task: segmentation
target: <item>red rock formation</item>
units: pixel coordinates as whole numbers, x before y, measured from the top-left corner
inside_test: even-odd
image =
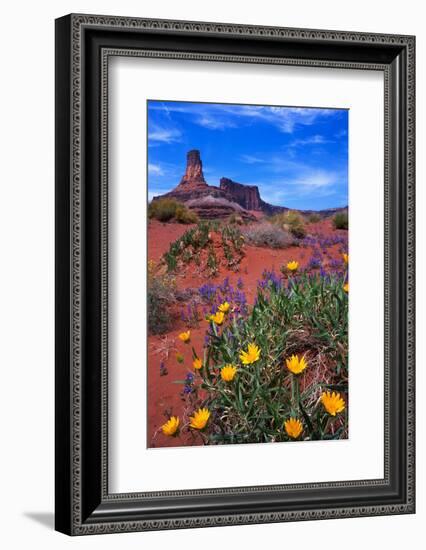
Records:
[[[256,186],[245,185],[234,181],[228,178],[221,178],[220,183],[220,189],[224,190],[232,199],[234,201],[247,210],[261,212],[267,215],[271,215],[282,212],[286,212],[288,208],[279,206],[275,206],[265,202],[261,199],[258,187]]]
[[[232,214],[237,214],[244,220],[251,221],[255,221],[256,218],[237,203],[229,193],[219,187],[208,185],[204,178],[199,150],[192,150],[187,153],[187,163],[185,173],[180,182],[172,191],[160,197],[155,197],[154,200],[165,198],[172,198],[183,203],[189,208],[197,213],[200,218],[205,219],[221,219],[226,218]]]
[[[197,150],[190,150],[187,154],[187,164],[185,173],[178,187],[183,186],[187,188],[192,187],[207,186],[203,173],[202,166],[202,162],[200,156],[200,152]]]
[[[238,204],[247,210],[258,211],[262,211],[262,202],[259,191],[257,186],[250,186],[235,182],[230,179],[223,177],[220,181],[220,188],[229,193]]]
[[[232,215],[235,215],[243,221],[253,222],[257,221],[256,217],[250,212],[241,207],[239,204],[221,196],[215,196],[210,194],[205,196],[192,199],[185,203],[186,207],[193,211],[195,211],[200,218],[209,220],[220,219],[225,219]]]

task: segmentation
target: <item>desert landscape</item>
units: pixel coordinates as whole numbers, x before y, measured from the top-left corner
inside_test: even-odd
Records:
[[[148,447],[154,447],[340,439],[348,438],[348,301],[349,295],[348,208],[301,209],[272,204],[262,199],[258,186],[234,181],[224,175],[215,186],[206,182],[200,150],[191,149],[182,160],[182,179],[172,190],[151,198],[148,210]]]

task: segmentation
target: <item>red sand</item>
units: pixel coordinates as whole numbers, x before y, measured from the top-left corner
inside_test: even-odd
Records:
[[[207,327],[200,323],[200,328],[191,328],[191,344],[186,346],[178,338],[178,334],[187,328],[182,320],[177,319],[174,330],[162,336],[148,336],[148,368],[149,388],[148,411],[148,446],[178,446],[194,444],[200,444],[201,440],[194,439],[190,434],[173,438],[165,436],[161,433],[160,427],[170,415],[177,415],[187,420],[187,411],[184,411],[184,401],[179,397],[184,385],[174,383],[178,380],[183,380],[188,372],[195,372],[192,368],[191,346],[192,344],[201,357],[205,332]],[[227,276],[234,287],[241,276],[248,301],[251,305],[256,295],[257,283],[265,269],[274,270],[279,275],[281,266],[292,260],[298,261],[301,268],[305,268],[312,255],[312,247],[290,247],[286,249],[271,249],[244,245],[245,257],[241,260],[239,272],[233,272],[221,266],[219,274],[209,282],[222,282]],[[170,244],[182,235],[190,226],[171,223],[166,224],[154,220],[149,222],[148,237],[148,259],[158,261],[168,249]],[[209,281],[204,274],[196,273],[190,267],[176,275],[176,282],[178,289],[197,288]],[[326,237],[337,234],[347,235],[347,231],[337,231],[333,228],[331,220],[325,220],[308,226],[308,235]],[[341,258],[341,244],[328,247],[329,258],[336,259]],[[160,364],[163,360],[169,374],[160,377]],[[184,355],[184,364],[179,364],[176,359],[177,350]]]

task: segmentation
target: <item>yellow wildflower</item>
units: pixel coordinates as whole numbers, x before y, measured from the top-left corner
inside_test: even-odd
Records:
[[[222,380],[226,382],[228,382],[232,381],[235,376],[237,369],[236,367],[230,364],[227,364],[222,368],[220,372]]]
[[[189,343],[190,341],[190,334],[191,334],[189,330],[188,331],[180,333],[179,336],[178,336],[181,341],[185,343]]]
[[[228,313],[228,312],[230,308],[230,304],[227,302],[225,302],[218,306],[219,313],[220,312],[221,312],[225,314]]]
[[[322,393],[321,397],[321,401],[327,413],[332,416],[336,416],[336,414],[342,412],[345,408],[345,403],[343,399],[340,394],[341,393],[328,391]]]
[[[161,426],[161,429],[164,435],[171,436],[175,435],[178,430],[180,421],[179,422],[179,417],[172,416],[166,423]]]
[[[259,359],[261,352],[260,348],[254,343],[249,343],[251,344],[248,344],[247,352],[243,350],[241,351],[239,356],[242,363],[245,365],[251,364],[255,362]]]
[[[222,311],[218,311],[213,315],[211,315],[209,319],[214,323],[218,325],[220,325],[223,323],[224,319],[224,315],[225,315]]]
[[[343,289],[347,294],[349,291],[349,284],[348,282],[343,285]]]
[[[343,259],[346,265],[347,264],[349,263],[349,255],[347,253],[343,253],[343,255],[342,253]]]
[[[206,408],[201,408],[194,412],[193,416],[190,417],[190,427],[201,430],[205,427],[209,419],[210,415],[210,411]]]
[[[303,431],[303,426],[301,421],[295,418],[290,418],[284,422],[284,427],[286,432],[289,437],[293,439],[297,439],[301,434]]]
[[[193,364],[193,368],[197,370],[199,370],[201,369],[203,365],[201,359],[197,357],[197,358],[194,359]]]
[[[303,355],[300,359],[299,359],[297,355],[292,355],[291,357],[286,359],[286,365],[288,369],[289,370],[294,374],[296,375],[301,373],[302,372],[307,368],[308,364]]]
[[[294,260],[289,262],[288,261],[287,266],[286,266],[289,271],[296,271],[298,269],[299,265],[300,264],[296,261]]]

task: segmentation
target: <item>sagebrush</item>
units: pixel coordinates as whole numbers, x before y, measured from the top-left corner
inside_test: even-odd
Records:
[[[255,246],[274,248],[286,248],[294,244],[294,239],[290,233],[290,232],[275,224],[264,222],[243,229],[242,233],[248,244],[251,244]]]
[[[190,210],[181,203],[173,199],[169,199],[162,199],[151,201],[148,207],[148,215],[149,219],[156,219],[162,222],[176,221],[176,222],[184,224],[191,224],[198,223],[198,217],[196,213]]]

